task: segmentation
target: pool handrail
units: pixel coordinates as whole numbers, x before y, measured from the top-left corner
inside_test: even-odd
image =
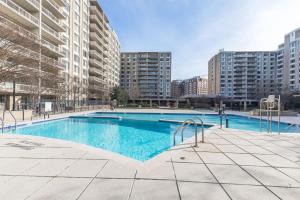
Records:
[[[219,113],[220,117],[220,127],[222,130],[223,122],[223,117],[225,117],[225,121],[226,125],[225,123],[225,128],[229,128],[228,124],[229,120],[228,116],[223,109],[222,111],[221,109],[220,115]]]
[[[181,132],[181,139],[183,142],[183,131],[184,131],[186,126],[192,124],[195,126],[195,146],[197,146],[197,132],[198,134],[197,127],[197,123],[192,119],[188,119],[184,121],[181,125],[181,126],[177,128],[173,134],[173,146],[177,145],[176,144],[176,135],[180,130]]]
[[[2,134],[4,131],[4,120],[0,117],[1,124],[2,128]]]
[[[198,119],[201,123],[201,129],[202,137],[202,141],[200,142],[204,143],[204,123],[202,119],[200,117],[196,116],[195,119]]]
[[[5,116],[5,112],[8,111],[10,115],[11,115],[14,120],[14,126],[15,130],[17,126],[17,121],[15,117],[10,110],[4,110],[3,113],[3,119],[2,117],[3,122],[3,126],[4,126]],[[3,128],[2,129],[3,131]]]

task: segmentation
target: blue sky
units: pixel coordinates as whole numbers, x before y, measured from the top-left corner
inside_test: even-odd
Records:
[[[300,26],[300,0],[99,0],[100,3],[119,37],[122,51],[171,51],[173,55],[172,72],[172,79],[183,79],[198,75],[207,75],[207,63],[209,59],[221,49],[230,50],[275,50],[279,44],[283,42],[284,35]]]

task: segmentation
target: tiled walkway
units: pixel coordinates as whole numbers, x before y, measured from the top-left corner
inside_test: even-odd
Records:
[[[254,200],[262,199],[267,200],[277,199],[300,200],[300,137],[283,135],[276,135],[272,136],[229,129],[224,130],[212,129],[206,137],[206,143],[199,143],[199,147],[193,147],[189,144],[180,145],[173,149],[171,155],[167,160],[163,161],[151,170],[136,169],[109,159],[87,148],[78,147],[71,143],[41,138],[37,138],[26,136],[0,135],[0,199],[11,200],[33,199],[40,200],[44,199],[83,200],[129,199],[142,200],[147,199],[151,200],[156,199],[171,200],[180,199],[184,200],[201,199],[207,200],[212,199],[221,200],[232,199],[241,200],[245,199]]]

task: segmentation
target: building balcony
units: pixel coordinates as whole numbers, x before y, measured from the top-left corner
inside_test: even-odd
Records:
[[[98,51],[94,50],[90,50],[89,52],[90,58],[95,58],[95,59],[103,61],[103,57]]]
[[[52,69],[61,70],[64,68],[64,65],[60,62],[59,61],[52,58],[46,57],[48,56],[41,55],[41,63],[45,65],[45,67],[51,67]]]
[[[104,76],[99,77],[97,76],[89,76],[89,82],[94,83],[103,83],[101,84],[105,83],[105,81],[102,77]]]
[[[17,4],[10,0],[0,0],[0,12],[5,14],[17,21],[28,27],[33,28],[38,28],[39,26],[39,22],[38,18],[34,16],[30,13],[21,7]]]
[[[90,41],[96,41],[100,44],[104,46],[104,42],[102,38],[100,37],[99,36],[96,32],[90,32]]]
[[[105,69],[103,68],[95,67],[92,65],[90,65],[89,70],[90,75],[103,76],[104,76],[105,73]]]
[[[58,0],[57,3],[59,6],[64,6],[68,5],[67,1],[65,0]]]
[[[3,16],[0,15],[0,27],[7,30],[9,32],[17,34],[18,36],[28,40],[30,40],[36,43],[37,44],[39,44],[39,38],[36,34],[29,31],[17,24],[9,20]],[[8,37],[7,39],[9,39]]]
[[[60,45],[64,44],[63,38],[62,35],[61,35],[56,31],[44,23],[42,23],[42,36],[43,36],[52,42],[56,44],[62,44]]]
[[[104,51],[101,45],[98,45],[100,44],[95,41],[90,41],[90,48],[91,50],[95,50],[99,52],[104,53]]]
[[[90,22],[93,23],[98,24],[96,25],[100,26],[100,29],[103,30],[104,30],[103,21],[102,22],[101,17],[95,14],[91,14],[90,17]]]
[[[43,0],[42,2],[44,7],[45,7],[51,11],[57,18],[62,19],[66,18],[66,17],[63,13],[62,9],[60,8],[63,7],[59,5],[56,1],[52,0]]]
[[[97,6],[93,5],[90,5],[90,15],[95,15],[100,19],[103,21],[104,21],[104,17],[103,16],[104,14],[102,10],[100,11]]]
[[[54,29],[59,32],[64,32],[65,30],[65,29],[61,20],[59,19],[54,15],[47,9],[44,7],[42,7],[42,20]]]
[[[31,12],[38,12],[39,10],[40,5],[40,1],[38,0],[15,0],[13,1],[20,5],[27,10]]]
[[[64,57],[64,56],[60,50],[58,46],[56,46],[49,42],[45,40],[42,40],[42,53],[45,54],[55,57]]]
[[[97,91],[108,92],[109,90],[109,88],[105,85],[97,85],[89,84],[88,90],[89,89],[90,90]],[[102,96],[100,95],[94,94],[94,95],[98,96]]]
[[[100,24],[98,24],[91,22],[90,25],[90,32],[95,32],[100,38],[104,38],[105,37],[104,32],[101,28],[100,26],[99,28]]]

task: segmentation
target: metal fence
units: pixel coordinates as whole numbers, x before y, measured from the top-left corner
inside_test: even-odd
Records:
[[[39,103],[34,103],[30,102],[22,103],[18,106],[17,105],[16,110],[32,110],[33,112],[33,116],[39,116],[47,114],[59,114],[76,112],[92,110],[104,108],[106,108],[110,105],[110,101],[95,100],[75,101],[69,100],[71,101],[43,101]],[[46,109],[46,104],[51,105],[51,107],[50,111]]]

